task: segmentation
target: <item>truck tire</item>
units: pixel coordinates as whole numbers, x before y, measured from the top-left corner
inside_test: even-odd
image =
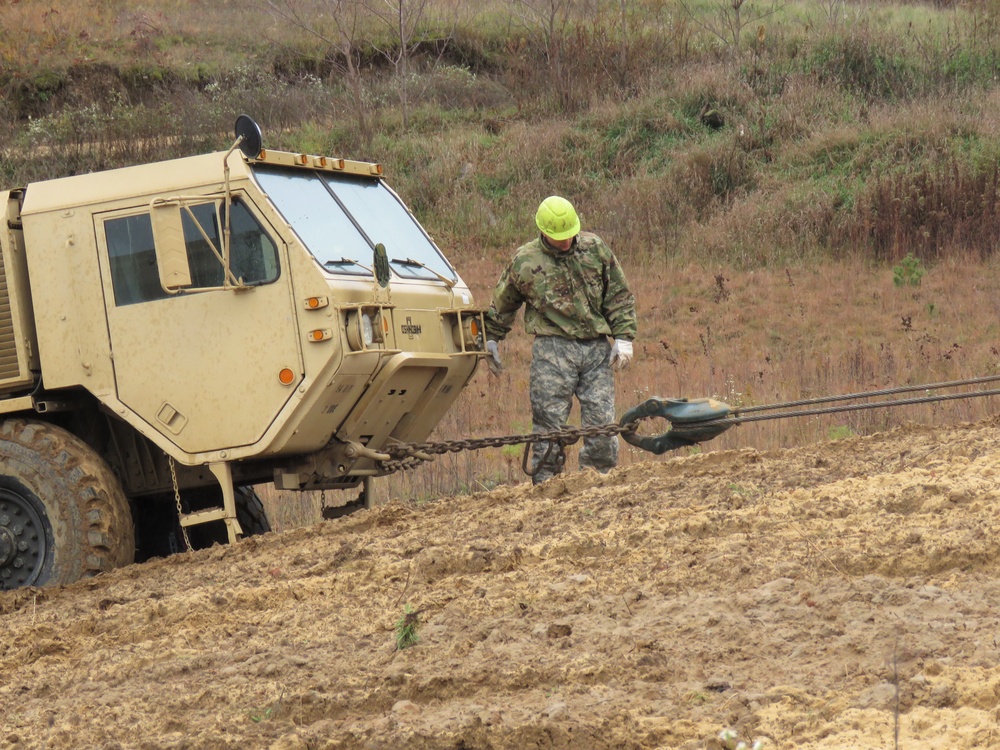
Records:
[[[255,536],[273,531],[267,517],[265,508],[261,499],[253,487],[241,487],[236,489],[236,504],[237,518],[243,531],[243,537]]]
[[[66,584],[133,562],[135,552],[134,530],[128,502],[120,483],[100,456],[84,442],[67,431],[50,424],[20,419],[10,419],[0,423],[0,589],[34,586]]]

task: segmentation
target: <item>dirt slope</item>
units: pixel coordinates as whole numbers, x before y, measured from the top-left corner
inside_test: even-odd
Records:
[[[787,749],[986,748],[1000,744],[1000,602],[998,526],[1000,490],[999,420],[971,425],[923,427],[775,453],[748,450],[659,459],[604,475],[577,473],[535,489],[527,485],[414,506],[397,503],[325,524],[135,566],[67,588],[0,593],[0,748],[575,748],[718,748],[718,731],[733,726],[741,739]],[[420,643],[396,651],[394,625],[408,604],[418,613]]]

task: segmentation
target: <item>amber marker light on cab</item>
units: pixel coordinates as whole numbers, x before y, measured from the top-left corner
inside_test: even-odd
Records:
[[[295,373],[289,368],[283,368],[278,374],[279,382],[283,385],[288,386],[293,384],[295,379]]]
[[[455,346],[461,351],[476,351],[481,350],[482,346],[480,334],[481,332],[481,325],[478,317],[471,316],[461,317],[459,325],[453,325],[452,333]]]
[[[310,297],[305,300],[305,305],[306,309],[314,310],[324,308],[329,305],[329,299],[323,295],[318,297]]]

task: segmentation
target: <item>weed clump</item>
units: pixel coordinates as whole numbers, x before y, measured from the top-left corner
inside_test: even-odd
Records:
[[[396,649],[401,651],[417,644],[420,641],[418,631],[420,626],[419,615],[419,611],[414,611],[411,605],[407,604],[404,609],[404,614],[397,621],[395,625],[395,633]]]

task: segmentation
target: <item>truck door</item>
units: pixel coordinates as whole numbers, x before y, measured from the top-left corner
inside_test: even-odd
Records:
[[[95,218],[118,400],[189,454],[252,444],[260,439],[301,380],[302,366],[285,249],[274,230],[256,214],[245,199],[235,198],[230,212],[230,268],[239,285],[224,289],[224,268],[220,253],[226,213],[221,199],[191,204],[179,214],[190,271],[190,286],[170,294],[161,286],[154,245],[162,229],[147,208],[103,214]]]

